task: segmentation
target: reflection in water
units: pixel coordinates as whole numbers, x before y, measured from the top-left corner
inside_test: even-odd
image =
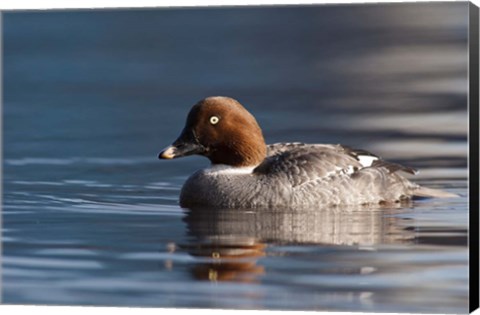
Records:
[[[199,243],[195,245],[187,245],[183,247],[192,255],[209,258],[206,262],[194,265],[192,272],[194,277],[199,280],[222,281],[249,282],[257,282],[257,276],[265,273],[264,267],[257,265],[258,258],[264,256],[266,244],[256,241],[252,238],[234,238],[217,236],[214,241],[206,243]]]
[[[184,220],[187,224],[188,233],[191,238],[190,243],[180,246],[193,256],[206,258],[193,267],[192,273],[195,278],[200,280],[223,281],[250,282],[257,281],[259,276],[266,272],[265,267],[257,265],[258,259],[266,255],[266,249],[269,244],[288,244],[353,246],[366,247],[378,245],[403,244],[413,242],[415,238],[415,231],[408,227],[408,219],[397,215],[406,209],[406,203],[388,209],[381,208],[349,207],[299,211],[293,212],[286,210],[257,210],[225,209],[221,210],[195,209],[187,210],[187,214]]]

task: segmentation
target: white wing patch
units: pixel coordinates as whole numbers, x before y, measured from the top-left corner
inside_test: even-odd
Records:
[[[369,155],[358,155],[357,158],[360,163],[364,167],[368,167],[372,165],[375,160],[378,160],[378,157]]]

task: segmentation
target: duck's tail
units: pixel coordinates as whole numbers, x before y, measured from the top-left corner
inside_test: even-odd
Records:
[[[438,198],[453,198],[460,197],[459,195],[441,190],[419,186],[413,191],[413,195],[419,197],[424,197],[433,198],[431,197]]]

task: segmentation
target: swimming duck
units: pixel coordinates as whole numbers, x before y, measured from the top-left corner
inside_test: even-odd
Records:
[[[187,179],[181,190],[180,206],[187,207],[241,208],[274,207],[300,207],[394,203],[409,199],[414,196],[429,197],[455,197],[456,195],[439,190],[423,187],[411,182],[400,174],[400,172],[415,174],[415,169],[386,161],[367,151],[354,149],[338,144],[278,143],[266,146],[262,132],[255,118],[236,100],[228,97],[217,96],[206,98],[194,105],[187,116],[186,125],[177,140],[160,152],[159,159],[171,159],[195,154],[207,157],[212,163],[211,167],[197,171]]]

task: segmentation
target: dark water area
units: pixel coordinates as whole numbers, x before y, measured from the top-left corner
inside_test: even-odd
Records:
[[[467,165],[468,3],[426,3],[422,4],[344,5],[295,7],[7,12],[3,16],[3,137],[2,278],[3,304],[105,305],[216,308],[452,313],[466,313],[468,301],[468,220]],[[420,169],[414,182],[460,194],[461,198],[416,200],[393,207],[313,209],[210,210],[181,209],[177,202],[182,183],[197,169],[209,166],[205,158],[195,157],[159,162],[156,154],[175,139],[183,127],[186,115],[195,102],[209,95],[226,95],[238,99],[257,117],[268,143],[295,141],[314,143],[340,143],[374,152],[387,159]]]

